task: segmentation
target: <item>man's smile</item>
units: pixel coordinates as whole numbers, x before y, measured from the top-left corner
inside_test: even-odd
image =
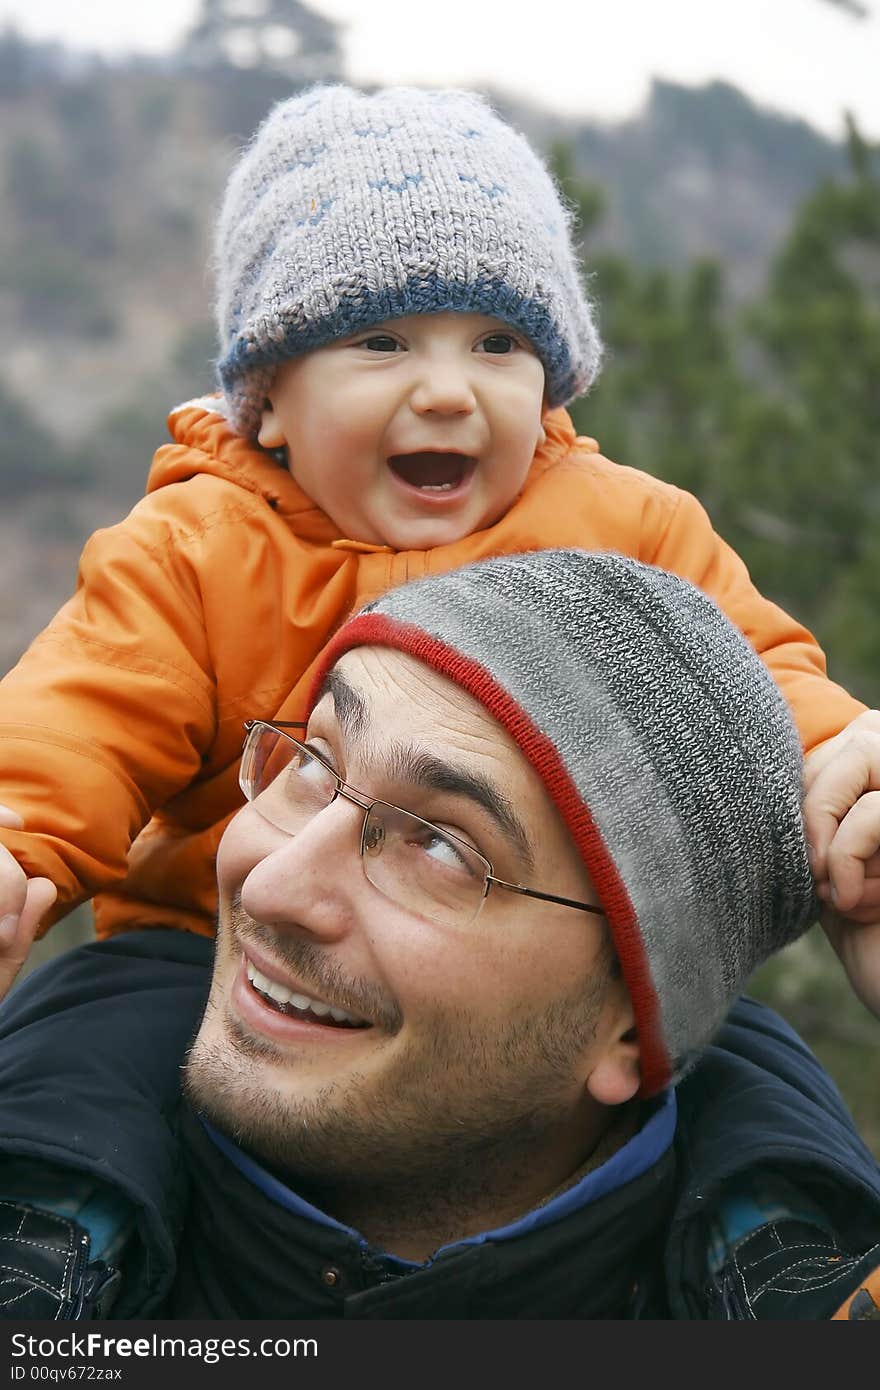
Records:
[[[233,1014],[249,1033],[282,1045],[292,1046],[319,1042],[343,1045],[363,1036],[374,1027],[367,1021],[302,991],[283,986],[263,974],[246,956],[242,957],[234,978],[229,1002]],[[331,1006],[345,1015],[342,1020],[336,1019],[330,1011]],[[269,989],[288,996],[283,1002],[270,994]]]
[[[394,1000],[372,982],[349,974],[325,951],[297,937],[277,934],[274,930],[248,918],[238,899],[234,907],[233,941],[235,957],[228,1004],[232,1013],[249,1033],[292,1045],[323,1041],[344,1046],[369,1033],[395,1036],[404,1020]]]
[[[359,1028],[371,1026],[368,1022],[339,1007],[294,991],[264,975],[245,957],[247,977],[253,989],[269,1007],[286,1016],[297,1015],[310,1022],[320,1023],[324,1026]]]

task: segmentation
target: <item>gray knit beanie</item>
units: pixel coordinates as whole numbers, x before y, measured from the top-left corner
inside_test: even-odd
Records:
[[[343,86],[318,86],[274,106],[229,179],[216,233],[217,321],[221,354],[219,373],[233,424],[243,434],[255,437],[265,396],[278,362],[392,317],[455,310],[482,313],[510,323],[530,340],[545,368],[548,404],[564,404],[588,388],[597,373],[601,348],[570,240],[570,216],[546,168],[525,139],[500,119],[479,95],[457,90],[385,89],[369,95]]]
[[[329,668],[346,649],[366,644],[392,647],[414,655],[476,697],[513,738],[541,777],[571,834],[604,909],[633,1005],[641,1048],[642,1094],[652,1094],[678,1077],[713,1034],[752,970],[772,952],[796,938],[815,920],[816,909],[801,814],[801,756],[799,740],[784,699],[757,654],[711,600],[680,577],[616,554],[550,550],[493,559],[397,588],[349,620],[330,642],[315,680],[315,697]]]

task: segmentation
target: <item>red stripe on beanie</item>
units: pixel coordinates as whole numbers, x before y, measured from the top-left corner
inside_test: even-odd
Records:
[[[412,655],[471,694],[510,734],[544,784],[569,831],[594,884],[609,925],[635,1015],[640,1047],[641,1095],[652,1095],[669,1084],[673,1069],[662,1035],[658,997],[654,988],[635,911],[623,881],[595,823],[553,743],[482,665],[417,627],[379,614],[367,614],[350,619],[329,642],[322,655],[307,697],[307,714],[315,707],[329,670],[345,652],[363,645],[385,646]]]

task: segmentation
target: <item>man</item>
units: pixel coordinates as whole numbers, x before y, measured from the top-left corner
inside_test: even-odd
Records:
[[[82,1228],[107,1226],[107,1191],[126,1205],[92,1247],[108,1256],[121,1228],[128,1241],[114,1315],[192,1317],[435,1317],[830,1316],[864,1292],[880,1239],[880,1177],[825,1077],[780,1021],[748,1004],[719,1036],[725,1013],[754,965],[809,926],[815,908],[800,815],[800,752],[786,708],[760,661],[711,602],[683,580],[619,556],[567,551],[508,557],[398,589],[343,626],[322,661],[308,730],[258,723],[249,729],[240,778],[248,803],[226,830],[218,853],[219,933],[208,1004],[187,1062],[181,1135],[192,1184],[185,1194],[174,1180],[173,1090],[145,1027],[145,1069],[120,1121],[109,1028],[106,1069],[62,1154],[56,1113],[26,1148],[20,1112],[32,1098],[34,1071],[8,1044],[38,1024],[45,1043],[46,994],[26,985],[10,1000],[0,1064],[4,1148],[34,1181],[20,1155],[55,1151],[69,1192],[71,1165],[101,1184],[77,1214]],[[154,984],[192,988],[197,956],[156,931],[140,946]],[[83,1308],[104,1312],[120,1280],[94,1262]],[[126,1027],[145,1025],[137,984],[126,1000]],[[11,1219],[21,1213],[10,1167],[0,1170]],[[125,944],[88,948],[124,965]],[[65,1025],[56,984],[52,1019],[56,1039]],[[18,1251],[18,1298],[29,1299]]]

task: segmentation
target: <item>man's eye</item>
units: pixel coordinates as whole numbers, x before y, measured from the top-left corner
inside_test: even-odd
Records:
[[[495,355],[503,355],[511,353],[518,347],[517,341],[512,335],[504,333],[493,333],[484,338],[480,345],[483,351]]]
[[[473,877],[479,877],[482,872],[482,864],[478,862],[476,856],[469,853],[466,846],[459,844],[448,838],[436,828],[426,825],[411,833],[409,840],[411,845],[424,853],[431,862],[437,866]]]
[[[452,842],[438,833],[424,835],[422,842],[422,847],[428,855],[439,862],[453,868],[462,868],[466,866],[465,856]]]
[[[403,347],[391,335],[375,334],[361,340],[357,345],[374,352],[392,353]]]
[[[333,779],[331,774],[323,762],[312,756],[306,750],[296,750],[288,763],[288,769],[299,782],[316,785],[322,785],[331,783]]]

